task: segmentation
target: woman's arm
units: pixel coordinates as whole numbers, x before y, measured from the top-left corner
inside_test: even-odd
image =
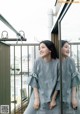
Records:
[[[78,106],[77,93],[76,87],[72,87],[72,106],[74,109]]]
[[[56,100],[56,97],[58,93],[58,91],[56,90],[53,95],[52,98],[52,100]]]
[[[56,90],[53,95],[50,103],[50,109],[54,108],[56,105],[56,97],[58,93],[58,91]]]
[[[34,96],[34,107],[33,105],[34,109],[38,109],[40,104],[39,97],[39,93],[37,88],[35,87],[33,88]]]
[[[77,80],[77,76],[75,63],[74,59],[71,58],[70,61],[71,59],[70,64],[71,68],[70,66],[71,70],[72,78],[72,89],[71,93],[72,91],[71,96],[72,94],[71,100],[72,106],[74,109],[78,106],[77,93],[77,84],[78,86]]]

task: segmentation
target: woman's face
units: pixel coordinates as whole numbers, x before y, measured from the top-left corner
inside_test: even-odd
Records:
[[[69,52],[70,47],[68,43],[66,42],[61,49],[62,56],[64,57],[68,57],[69,55],[70,50]]]
[[[51,52],[44,43],[41,43],[40,46],[39,50],[40,48],[40,55],[43,59],[44,58],[48,56],[51,55]]]

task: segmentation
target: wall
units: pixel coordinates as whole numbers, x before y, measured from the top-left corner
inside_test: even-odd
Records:
[[[0,42],[0,106],[3,105],[9,105],[10,106],[10,47],[9,46],[5,44]],[[10,109],[10,107],[8,108]]]

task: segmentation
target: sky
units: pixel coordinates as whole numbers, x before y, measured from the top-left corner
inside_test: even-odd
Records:
[[[26,40],[31,42],[36,41],[40,41],[44,39],[49,39],[50,37],[50,32],[48,27],[49,23],[48,12],[50,9],[54,7],[55,0],[0,0],[0,14],[15,28],[18,32],[20,31],[24,31]],[[2,31],[6,30],[8,32],[8,36],[9,38],[13,38],[17,37],[15,33],[6,26],[0,21],[0,36],[2,32]]]
[[[61,23],[61,34],[62,36],[61,35],[62,39],[65,39],[71,42],[80,42],[80,3],[73,3],[70,7],[68,11],[64,17]]]

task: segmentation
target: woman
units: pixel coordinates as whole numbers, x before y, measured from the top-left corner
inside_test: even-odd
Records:
[[[68,41],[62,40],[61,43],[61,49],[62,63],[62,92],[63,98],[62,96],[63,102],[63,110],[64,114],[75,114],[75,110],[76,110],[78,105],[77,94],[77,88],[76,88],[78,84],[78,73],[76,71],[75,63],[73,59],[69,57],[69,49],[70,47]]]
[[[33,71],[31,79],[29,84],[33,89],[33,90],[30,100],[29,104],[24,113],[25,114],[60,114],[59,109],[56,105],[57,105],[56,98],[59,88],[59,82],[57,72],[58,59],[57,58],[57,52],[55,46],[52,41],[46,40],[45,40],[41,42],[40,43],[39,47],[40,51],[40,56],[34,63]]]

